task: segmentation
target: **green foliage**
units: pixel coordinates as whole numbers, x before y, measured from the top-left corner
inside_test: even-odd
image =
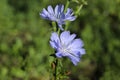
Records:
[[[49,39],[51,31],[52,31],[50,22],[41,18],[40,19],[39,13],[42,9],[50,4],[54,6],[61,3],[65,5],[66,0],[11,0],[0,0],[0,80],[49,80],[49,68],[51,64],[52,60],[52,59],[48,56],[53,53],[53,51],[49,45]],[[77,33],[80,38],[84,41],[85,45],[86,53],[82,58],[80,63],[78,66],[74,66],[68,59],[64,59],[62,60],[63,64],[70,74],[71,72],[70,76],[71,80],[120,80],[120,60],[119,62],[120,56],[120,4],[120,0],[89,0],[87,1],[88,5],[83,6],[83,7],[76,21],[72,22],[69,27],[73,33]],[[72,2],[69,7],[73,8],[74,12],[76,10],[76,6],[79,6],[79,4]]]

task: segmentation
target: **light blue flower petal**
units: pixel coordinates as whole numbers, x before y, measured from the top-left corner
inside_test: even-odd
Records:
[[[54,13],[52,6],[48,6],[48,9],[47,9],[50,14],[51,15],[52,15],[53,17]]]
[[[71,48],[71,52],[74,53],[78,53],[78,51],[81,55],[85,54],[85,49],[81,48]]]
[[[68,8],[66,13],[65,16],[65,20],[73,21],[77,18],[75,16],[71,16],[73,15],[73,11],[69,8]]]
[[[50,41],[50,44],[52,48],[57,49],[59,47],[54,43],[56,42]]]
[[[47,10],[48,9],[49,16],[50,15],[49,19],[52,21],[56,21],[56,19],[54,11],[52,7],[53,6],[48,6]]]
[[[70,8],[68,8],[66,13],[65,16],[67,17],[71,15],[72,11]]]
[[[75,50],[71,50],[71,52],[74,56],[79,57],[81,56],[80,51]]]
[[[55,8],[55,12],[54,10],[55,13],[56,18],[58,14],[58,4]]]
[[[59,39],[58,34],[55,32],[53,32],[51,36],[51,40],[57,42]]]
[[[57,52],[55,55],[59,58],[63,58],[61,57],[63,56],[61,52]]]
[[[68,16],[70,17],[65,17],[65,20],[73,21],[77,18],[74,16]]]
[[[64,12],[64,5],[62,5],[61,12]]]
[[[65,18],[65,14],[63,13],[61,13],[60,20],[64,22]],[[63,22],[62,24],[64,24]]]
[[[58,13],[63,13],[64,7],[64,5],[59,5],[58,11],[60,12]]]
[[[59,16],[61,13],[61,11],[62,5],[58,5],[58,7],[57,12]]]
[[[55,8],[55,17],[56,15],[57,19],[61,19],[61,16],[64,14],[63,9],[64,11],[64,6],[62,5],[57,5]]]
[[[80,58],[78,57],[76,57],[72,55],[68,55],[68,56],[74,65],[76,66],[80,60]]]
[[[46,9],[43,9],[43,13],[47,16],[49,16],[49,14]]]
[[[40,13],[41,17],[45,19],[49,19],[49,13],[45,10],[47,9],[43,9],[42,13]]]
[[[61,31],[62,30],[63,31],[64,30],[61,24],[59,22],[58,25]]]
[[[53,32],[51,36],[51,40],[53,43],[50,42],[50,43],[52,46],[52,47],[56,48],[56,50],[60,47],[61,47],[60,39],[59,38],[57,33],[55,32]]]
[[[81,48],[80,50],[80,54],[83,54],[81,55],[85,54],[86,50],[85,52],[85,49]]]
[[[76,34],[71,34],[73,35],[70,35],[67,41],[66,45],[68,45],[73,41],[76,36]]]
[[[40,16],[45,19],[48,19],[46,15],[42,12],[41,14],[40,12]]]
[[[84,44],[83,45],[83,41],[80,39],[76,39],[67,47],[75,49],[80,48],[82,48]]]
[[[61,33],[60,38],[62,44],[65,45],[67,43],[68,39],[70,36],[70,32],[69,31],[65,31]]]

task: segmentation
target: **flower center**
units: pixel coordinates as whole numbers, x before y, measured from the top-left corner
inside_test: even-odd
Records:
[[[65,54],[69,54],[75,57],[77,57],[71,50],[71,48],[68,48],[68,46],[64,44],[62,44],[62,47],[60,49],[61,52]]]
[[[61,50],[61,52],[65,53],[69,53],[70,52],[70,48],[69,50],[66,45],[63,44],[60,50]]]

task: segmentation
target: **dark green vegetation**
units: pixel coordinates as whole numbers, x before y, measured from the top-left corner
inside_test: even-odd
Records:
[[[53,53],[53,49],[49,46],[49,40],[50,34],[52,30],[50,26],[50,22],[39,17],[39,13],[42,9],[42,8],[46,7],[50,4],[55,6],[57,4],[61,3],[65,4],[66,0],[0,0],[0,80],[49,80],[49,69],[50,63],[52,59],[48,56],[52,53]],[[72,24],[69,28],[73,33],[77,33],[79,37],[83,39],[81,40],[84,40],[86,52],[86,55],[83,56],[81,61],[78,66],[74,66],[68,59],[64,59],[66,60],[64,65],[67,70],[71,72],[70,76],[71,80],[120,80],[120,0],[88,0],[88,5],[83,7],[81,14]],[[76,3],[71,3],[70,6],[71,7],[75,10]]]

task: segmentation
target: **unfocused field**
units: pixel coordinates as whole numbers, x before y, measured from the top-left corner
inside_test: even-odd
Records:
[[[54,53],[53,49],[51,48],[49,44],[49,40],[52,30],[51,24],[50,21],[45,20],[40,17],[39,14],[42,10],[43,8],[47,8],[48,4],[54,6],[58,4],[65,4],[67,0],[0,0],[0,80],[49,80],[50,73],[49,73],[51,59],[50,54]],[[74,66],[68,59],[64,59],[64,63],[65,69],[71,72],[70,76],[71,80],[120,80],[120,0],[89,0],[87,1],[88,5],[83,6],[80,16],[74,21],[70,24],[69,29],[71,33],[75,33],[84,41],[84,45],[86,50],[86,54],[81,58],[81,62],[77,65],[79,66]],[[73,2],[68,6],[74,10],[75,12],[77,4]]]

